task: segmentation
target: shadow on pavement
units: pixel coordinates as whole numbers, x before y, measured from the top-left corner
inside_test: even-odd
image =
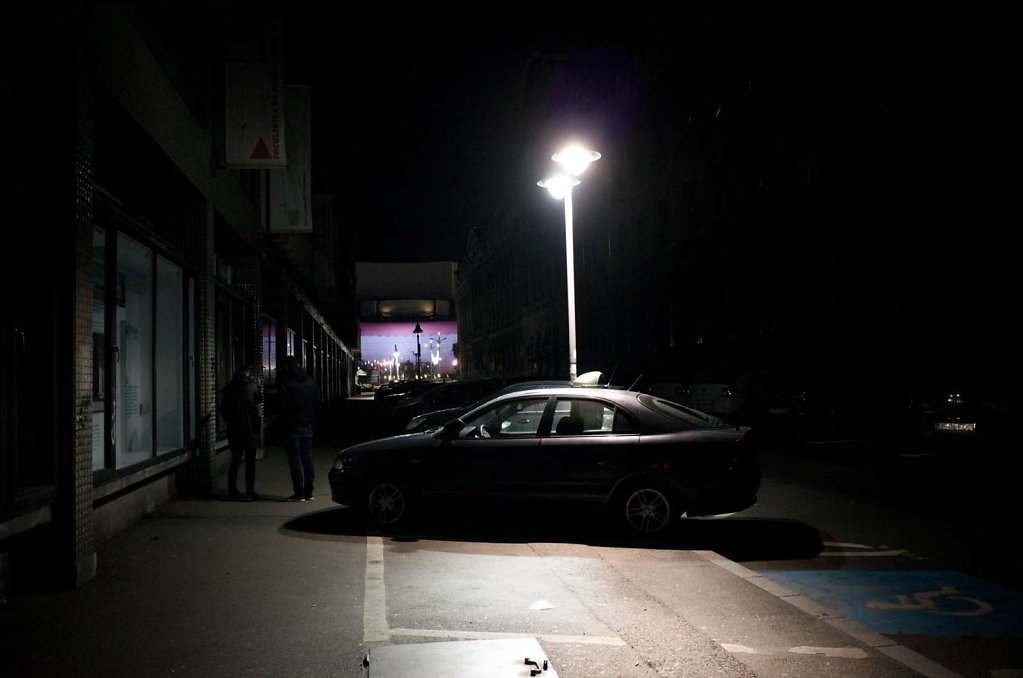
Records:
[[[670,534],[648,539],[623,534],[609,525],[605,516],[598,511],[558,506],[539,511],[534,507],[510,511],[498,508],[483,509],[474,505],[468,509],[434,508],[421,516],[416,523],[393,531],[369,529],[357,513],[347,507],[339,506],[303,515],[288,521],[284,526],[285,530],[319,536],[360,536],[375,535],[402,541],[430,540],[511,543],[573,543],[600,546],[660,549],[709,550],[735,561],[789,560],[815,557],[823,551],[821,535],[813,527],[797,521],[781,519],[745,519],[733,516],[715,519],[684,519]]]

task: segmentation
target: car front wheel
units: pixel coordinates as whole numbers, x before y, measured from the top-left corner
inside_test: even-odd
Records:
[[[379,481],[371,485],[366,496],[365,506],[366,516],[373,525],[380,527],[393,527],[405,523],[408,519],[410,498],[407,490],[404,485],[390,481]]]
[[[617,509],[623,525],[630,534],[644,536],[663,535],[678,519],[681,514],[681,509],[673,493],[656,483],[641,483],[630,486],[620,494]]]

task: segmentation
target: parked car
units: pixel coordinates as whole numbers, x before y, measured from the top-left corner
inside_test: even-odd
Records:
[[[734,426],[714,417],[655,396],[628,390],[584,387],[559,387],[522,390],[497,396],[441,427],[424,433],[396,436],[359,444],[340,451],[328,474],[332,500],[360,512],[373,527],[394,528],[414,517],[424,505],[442,499],[470,502],[489,499],[541,501],[554,500],[596,503],[605,507],[613,521],[634,535],[660,535],[681,518],[739,512],[755,503],[761,476],[754,459],[754,441],[747,428]]]
[[[506,386],[498,391],[467,406],[459,406],[426,412],[411,418],[406,425],[404,433],[413,433],[425,431],[443,425],[452,420],[481,405],[491,398],[507,393],[534,388],[567,387],[572,385],[572,381],[562,380],[536,380],[514,383]]]
[[[963,383],[963,379],[920,389],[910,398],[909,408],[912,414],[916,440],[923,442],[940,442],[969,441],[991,443],[999,443],[1007,440],[1013,411],[1010,399],[995,388]]]
[[[437,385],[423,393],[406,398],[392,406],[387,413],[384,429],[385,434],[398,434],[403,432],[411,418],[420,414],[446,408],[460,406],[465,407],[495,392],[507,384],[507,380],[492,378],[494,379],[475,379],[463,381],[454,381]]]
[[[719,368],[701,372],[684,382],[656,383],[650,387],[651,393],[732,422],[748,425],[765,414],[778,386],[779,375],[766,370],[755,370],[743,371],[737,368]]]
[[[374,403],[384,409],[392,407],[399,401],[421,394],[438,386],[438,382],[427,380],[401,380],[386,383],[378,387],[374,394]]]

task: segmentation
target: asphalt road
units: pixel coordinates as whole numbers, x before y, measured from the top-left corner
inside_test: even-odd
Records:
[[[1004,456],[1007,451],[965,445],[925,448],[894,441],[817,445],[760,455],[765,479],[758,505],[731,520],[740,521],[788,519],[821,535],[821,552],[813,557],[741,558],[742,564],[783,586],[793,589],[963,676],[1008,678],[1023,675],[1023,547],[1019,531],[1006,524],[1006,516],[1014,514],[1016,474],[1008,471],[1019,463]]]
[[[229,502],[223,496],[180,498],[99,546],[97,578],[78,591],[44,591],[0,603],[0,676],[100,676],[396,678],[529,675],[525,659],[550,661],[543,678],[783,677],[787,678],[1013,676],[1023,664],[1011,596],[980,587],[963,572],[947,578],[899,541],[914,531],[887,531],[899,512],[835,490],[835,484],[870,485],[867,475],[784,456],[764,456],[765,482],[759,506],[725,520],[689,520],[657,543],[632,543],[610,538],[594,515],[567,506],[455,507],[427,516],[417,529],[394,535],[367,532],[347,508],[329,502],[324,479],[337,447],[325,427],[315,451],[320,480],[315,502],[286,503],[290,487],[282,449],[270,445],[257,468],[258,502]],[[909,618],[931,621],[926,628],[884,627],[876,621]],[[367,421],[364,411],[343,410],[334,421],[343,425]],[[974,635],[939,634],[938,622],[944,622]],[[976,622],[1016,636],[977,633]],[[920,583],[911,576],[935,576]]]

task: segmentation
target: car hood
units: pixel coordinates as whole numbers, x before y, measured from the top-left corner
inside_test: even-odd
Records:
[[[433,436],[426,433],[413,433],[388,437],[357,444],[342,450],[340,455],[355,455],[362,456],[431,448],[438,445],[440,441]]]

